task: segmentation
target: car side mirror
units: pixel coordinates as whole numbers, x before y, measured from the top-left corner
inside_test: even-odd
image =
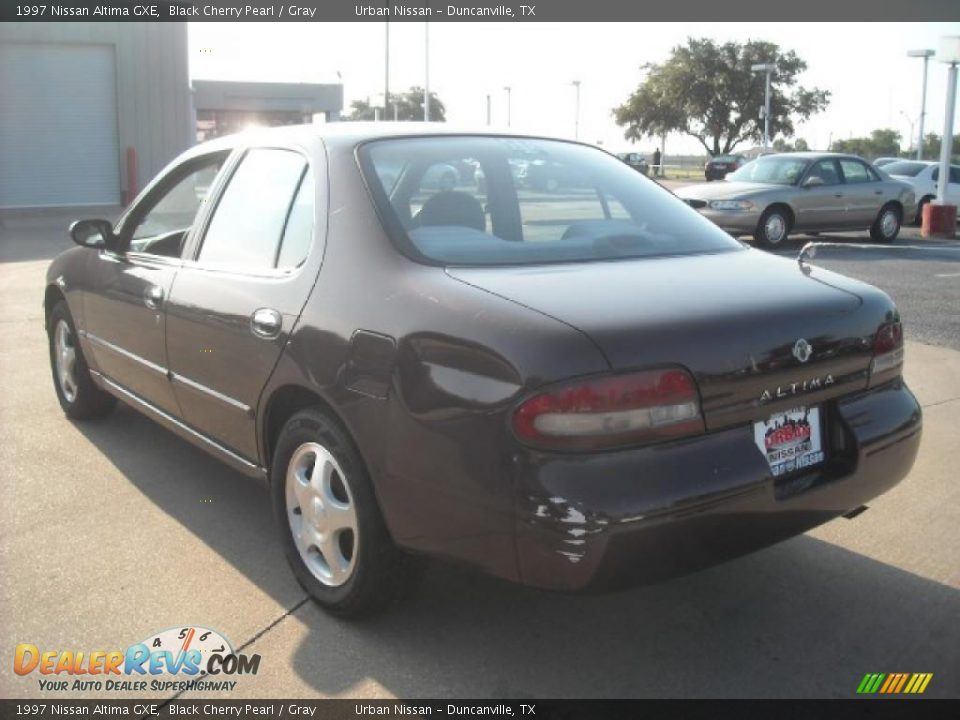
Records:
[[[825,185],[823,178],[816,176],[810,176],[802,183],[802,187],[806,188],[817,187]]]
[[[116,237],[113,232],[113,228],[110,222],[100,219],[86,219],[73,222],[70,226],[69,230],[71,237],[75,243],[83,247],[101,249],[112,249],[116,247]]]

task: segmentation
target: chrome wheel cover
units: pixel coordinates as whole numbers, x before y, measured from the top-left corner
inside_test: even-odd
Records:
[[[764,225],[764,231],[767,241],[771,244],[777,244],[782,241],[786,233],[786,223],[784,218],[778,214],[771,214],[767,219]]]
[[[289,461],[285,480],[287,519],[294,543],[305,564],[316,579],[326,586],[337,587],[347,582],[354,572],[358,548],[358,530],[356,509],[349,482],[333,455],[322,445],[311,441],[298,447]]]
[[[886,238],[892,237],[897,230],[898,226],[898,220],[897,213],[893,210],[888,209],[881,215],[880,226],[881,234]]]
[[[60,389],[64,397],[69,403],[73,403],[77,397],[78,387],[76,379],[76,348],[73,336],[69,326],[65,320],[61,319],[54,328],[54,360],[57,379]]]

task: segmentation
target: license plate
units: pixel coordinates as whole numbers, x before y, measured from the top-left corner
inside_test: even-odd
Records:
[[[799,407],[790,410],[773,414],[767,420],[754,423],[754,436],[756,445],[766,458],[773,475],[777,477],[820,464],[824,461],[825,455],[822,445],[822,439],[819,407]]]

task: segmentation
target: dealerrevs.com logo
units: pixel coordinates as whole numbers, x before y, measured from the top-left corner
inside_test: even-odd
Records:
[[[174,692],[183,690],[222,691],[233,690],[238,682],[232,677],[258,673],[261,656],[257,654],[249,655],[235,652],[231,644],[222,634],[205,627],[188,626],[164,630],[122,650],[57,650],[43,649],[32,643],[21,643],[16,646],[14,656],[14,672],[20,676],[40,675],[37,679],[40,691],[111,691],[115,692],[148,691]]]

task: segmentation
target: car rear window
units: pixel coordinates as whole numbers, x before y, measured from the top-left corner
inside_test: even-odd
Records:
[[[881,167],[887,174],[911,177],[915,177],[929,165],[917,162],[905,162],[901,161],[887,164]]]
[[[359,152],[361,166],[384,225],[401,249],[415,259],[435,264],[464,265],[520,265],[676,255],[738,250],[742,246],[676,197],[605,152],[575,143],[518,137],[436,136],[378,140],[361,145]]]
[[[720,155],[712,158],[713,162],[725,163],[729,163],[737,161],[737,156],[729,155]]]

